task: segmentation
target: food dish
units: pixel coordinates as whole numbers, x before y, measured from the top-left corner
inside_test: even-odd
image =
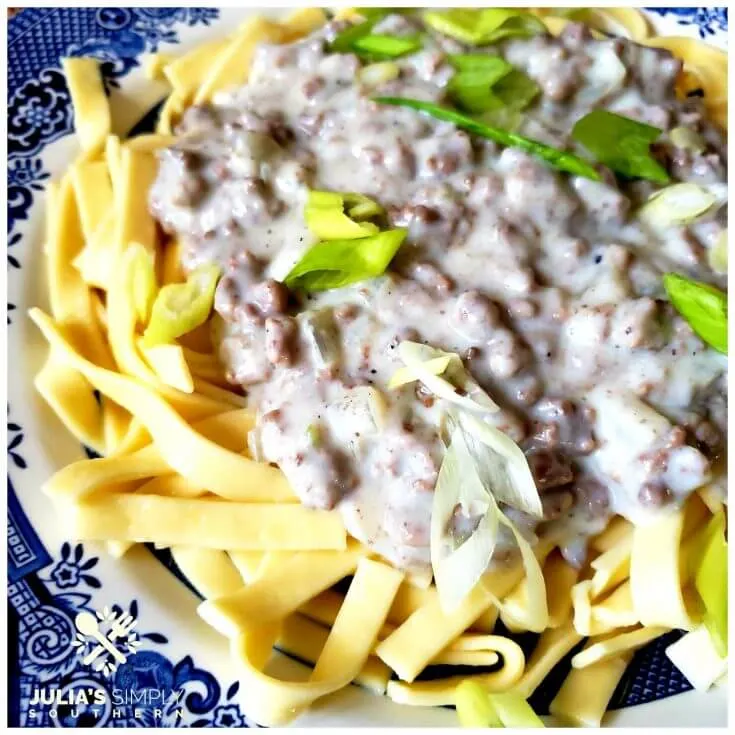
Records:
[[[76,295],[60,289],[67,287],[71,278],[60,278],[54,283],[52,270],[52,287],[55,286],[57,291],[51,290],[52,307],[58,320],[76,320],[84,312],[76,307],[87,308],[90,317],[79,326],[93,330],[85,334],[83,348],[95,351],[89,353],[98,365],[104,365],[104,341],[99,341],[93,326],[98,315],[107,320],[106,330],[118,367],[123,366],[123,371],[149,383],[155,370],[158,376],[151,379],[160,384],[162,376],[169,387],[155,385],[159,395],[153,395],[153,391],[142,390],[133,380],[121,379],[91,366],[69,351],[52,324],[36,313],[37,320],[58,351],[55,356],[64,355],[64,361],[52,360],[41,385],[58,385],[62,364],[71,365],[110,399],[135,412],[136,417],[144,423],[153,437],[160,456],[143,448],[134,457],[124,456],[125,461],[114,463],[115,471],[109,469],[113,466],[113,462],[94,462],[94,471],[91,464],[73,466],[54,477],[48,489],[52,494],[68,494],[70,490],[79,495],[105,485],[108,482],[130,481],[140,477],[151,477],[166,467],[179,471],[189,482],[183,483],[183,491],[192,493],[191,484],[216,491],[222,497],[238,501],[288,500],[287,491],[278,475],[265,466],[258,467],[238,455],[233,456],[232,451],[224,452],[202,442],[175,419],[175,413],[166,406],[159,394],[163,394],[166,400],[175,404],[180,413],[193,412],[186,417],[192,420],[202,417],[197,411],[207,412],[207,401],[201,399],[210,398],[209,409],[212,401],[238,402],[238,400],[200,377],[193,399],[172,392],[171,387],[184,388],[185,393],[187,385],[187,373],[180,357],[183,356],[183,349],[162,349],[144,344],[138,346],[148,361],[148,365],[134,351],[137,346],[132,342],[136,318],[132,309],[139,309],[144,313],[151,308],[130,300],[130,287],[121,279],[120,282],[104,273],[104,264],[109,262],[106,257],[95,259],[97,243],[90,238],[83,254],[87,257],[77,263],[88,283],[107,286],[108,292],[104,310],[101,304],[95,304],[96,312],[91,312],[91,304],[84,304],[72,298]],[[99,496],[99,506],[95,508],[98,499],[74,505],[76,527],[81,537],[102,538],[115,541],[127,541],[126,533],[132,533],[135,539],[154,540],[166,544],[192,543],[195,537],[181,535],[181,526],[169,536],[161,533],[161,529],[143,530],[146,518],[152,518],[150,510],[157,510],[164,515],[179,509],[184,527],[186,514],[196,507],[211,514],[209,525],[203,519],[196,539],[203,544],[224,544],[225,548],[236,548],[238,523],[249,523],[252,534],[248,534],[246,543],[254,545],[258,550],[282,550],[288,548],[303,550],[310,548],[329,549],[344,543],[339,541],[340,529],[334,523],[334,516],[308,513],[298,506],[247,506],[247,513],[237,514],[235,505],[227,507],[228,518],[222,517],[222,503],[203,502],[187,504],[179,498],[164,502],[164,498],[156,499],[139,497],[152,494],[151,488],[146,491],[137,490],[134,494],[120,493],[107,497]],[[140,208],[153,177],[151,176],[150,158],[143,147],[162,143],[160,140],[138,139],[118,151],[108,145],[107,164],[113,177],[113,190],[116,174],[120,176],[120,195],[115,190],[116,204],[132,216],[122,216],[118,242],[127,243],[133,241],[153,247],[152,220],[146,218]],[[247,601],[245,598],[253,598],[253,601],[261,600],[261,592],[267,592],[275,587],[281,588],[281,582],[285,580],[290,583],[282,586],[297,589],[296,579],[300,579],[302,571],[298,560],[302,557],[288,560],[291,565],[290,571],[279,568],[280,563],[286,566],[286,559],[278,558],[251,587],[245,588],[244,597],[239,593],[230,600],[219,600],[203,607],[203,611],[222,626],[245,622],[245,632],[239,640],[242,645],[248,642],[248,625],[252,625],[253,619],[243,621],[237,618]],[[505,623],[531,629],[534,627],[546,628],[546,618],[537,594],[538,586],[534,589],[532,573],[538,573],[538,563],[533,558],[530,548],[524,560],[529,582],[522,582],[503,603]],[[479,612],[483,606],[487,607],[493,595],[505,597],[518,582],[520,569],[510,566],[498,569],[500,580],[485,579],[485,587],[467,590],[460,596],[461,605],[467,609],[461,614],[468,618],[462,628],[467,627],[473,620],[476,604]],[[57,209],[51,220],[57,226],[49,233],[49,253],[51,262],[56,263],[60,269],[71,265],[65,261],[63,238],[68,234],[71,223],[63,220],[69,209],[69,197],[83,188],[86,182],[74,182],[74,178],[64,184],[59,194],[60,198],[53,203]],[[274,29],[274,25],[262,22],[251,27],[229,49],[230,55],[224,53],[221,67],[215,64],[215,73],[206,77],[197,94],[205,90],[204,98],[213,90],[206,87],[229,82],[228,74],[237,66],[227,64],[234,59],[240,61],[239,53],[250,53],[252,38],[251,34],[288,34],[291,28],[289,25],[286,31]],[[379,591],[387,595],[386,607],[391,600],[397,586],[395,571],[384,565],[361,562],[354,584],[359,590],[364,585],[371,590],[371,585],[377,587],[369,598],[373,600],[378,628],[385,618],[380,618]],[[390,636],[382,647],[383,655],[380,657],[391,659],[391,638],[398,657],[393,660],[393,667],[404,678],[410,680],[438,651],[424,652],[426,658],[412,661],[406,658],[407,647],[400,642],[401,635],[410,635],[410,625],[402,626],[396,637]],[[242,429],[250,419],[243,410],[205,425],[200,424],[197,430],[206,436],[211,432],[226,446],[227,438],[220,438],[223,431],[235,427]],[[404,343],[402,352],[410,374],[403,373],[402,381],[420,376],[426,386],[437,385],[435,392],[441,396],[441,384],[434,373],[418,363],[415,353],[412,355]],[[335,560],[332,568],[324,557],[326,576],[321,581],[312,580],[317,586],[326,582],[327,587],[333,580],[330,575],[344,576],[361,551],[354,549],[355,559],[350,561],[350,553],[340,553],[328,557]],[[284,704],[283,700],[287,696],[286,687],[279,685],[278,696],[281,698],[280,702],[263,700],[261,703],[264,705],[277,704],[281,708],[276,714],[275,710],[260,717],[265,721],[282,716],[303,703],[298,698],[304,696],[303,686],[288,694],[296,698],[296,704]],[[93,152],[99,149],[103,140],[98,135],[99,130],[104,130],[109,121],[96,115],[102,109],[100,105],[93,105],[96,118],[91,120],[89,134],[83,128],[82,140]],[[335,682],[345,678],[345,672],[339,670],[338,665],[344,665],[344,655],[338,656],[333,662],[327,657],[324,665],[328,669],[335,669],[339,675],[322,682],[318,680],[314,683],[322,685],[322,688],[316,686],[307,689],[306,699],[335,686]],[[574,631],[565,640],[570,642],[583,628],[583,623],[576,619],[584,611],[584,602],[581,597],[584,587],[574,586],[580,602],[575,604]],[[77,421],[76,432],[86,432],[89,427],[84,420],[92,415],[93,403],[88,403],[90,413],[85,416],[76,404],[74,410],[66,415]],[[130,514],[136,525],[132,532],[114,521],[113,506],[104,504],[114,500],[114,509]],[[143,441],[140,432],[129,432],[123,440],[122,456],[129,453]],[[105,426],[108,427],[108,437],[119,436],[120,414],[114,415],[114,411],[105,413]],[[420,694],[422,689],[437,694],[440,686],[406,687],[397,683],[392,689],[394,694],[407,691],[409,695]],[[81,78],[81,75],[90,73],[81,62],[76,66],[81,71],[77,97],[89,101],[91,96],[84,90],[84,83],[90,80]],[[682,512],[671,517],[678,518],[678,528],[673,524],[668,539],[678,543],[684,516]],[[691,624],[681,603],[678,606],[679,617],[665,619],[667,624],[684,622],[684,628]],[[445,363],[445,371],[452,363],[456,369],[456,359],[446,354],[432,354],[428,357]],[[464,396],[465,402],[484,394],[467,381],[464,385],[469,395]],[[145,255],[134,260],[131,257],[129,265],[139,270],[134,273],[145,273]],[[554,555],[548,556],[548,564],[543,565],[549,575],[552,569],[564,568]],[[408,588],[418,587],[427,579],[419,567]],[[171,488],[163,489],[159,481],[156,494],[166,492],[182,493],[182,483],[177,481],[172,491]],[[250,691],[255,692],[254,682],[258,681],[257,666],[246,672],[250,679]],[[369,544],[373,535],[353,526],[351,530],[355,536],[364,536],[363,540]],[[167,103],[162,120],[165,121],[182,99]],[[245,488],[239,478],[234,480],[238,471],[245,471],[252,480]],[[198,556],[194,555],[190,576],[196,585],[198,578],[196,572]],[[251,664],[253,658],[261,658],[241,649],[241,660]],[[286,541],[283,531],[284,525],[299,529],[299,535],[291,533]],[[598,594],[612,588],[613,582],[610,579],[606,582],[597,580],[601,587]],[[91,447],[100,437],[94,437],[91,431],[82,437]],[[543,553],[543,542],[536,547],[543,563],[545,555],[549,555],[552,545]],[[344,650],[339,648],[339,626],[336,624],[332,634],[338,642],[333,644],[343,654]],[[448,703],[438,701],[447,696],[446,682],[445,689],[431,700],[435,703]],[[308,561],[303,561],[311,568],[321,552],[313,552]],[[506,664],[500,673],[508,674],[508,661],[512,659],[512,654],[506,650]],[[266,619],[277,614],[272,607],[258,614],[266,615]],[[368,624],[363,629],[367,638],[375,637]],[[712,507],[716,507],[716,496],[710,494],[706,496]],[[347,630],[354,631],[356,622],[348,617]],[[447,643],[461,630],[447,631]],[[80,482],[82,473],[99,473],[96,477],[85,475],[85,485]],[[271,534],[266,538],[262,533],[259,541],[256,531],[264,529]],[[164,193],[174,193],[174,187],[164,186]],[[232,534],[232,542],[230,542],[225,529],[229,526]],[[347,603],[345,615],[355,614]],[[524,675],[525,680],[533,680],[528,669]],[[314,445],[318,443],[310,432],[306,432]],[[578,167],[584,164],[578,157],[573,164]],[[695,486],[703,484],[704,473],[698,479]],[[282,359],[281,353],[274,355],[274,363]],[[391,552],[377,546],[379,551],[391,556]],[[266,688],[275,686],[270,682],[261,681]],[[82,229],[85,226],[84,209],[82,208]],[[437,605],[433,607],[444,619],[445,613],[438,610]],[[676,487],[674,482],[667,479],[667,486]],[[500,368],[515,372],[515,368],[506,366]],[[212,466],[221,469],[221,472],[212,473]],[[430,614],[429,606],[422,608],[426,615]],[[424,372],[412,376],[410,373],[422,369]],[[412,619],[417,626],[421,616]],[[621,624],[621,618],[615,618],[617,627]],[[500,425],[509,432],[507,422]],[[590,587],[596,583],[594,577],[589,582]],[[284,607],[284,616],[292,608]],[[523,537],[518,534],[519,543],[523,544]],[[631,572],[631,582],[635,582],[635,575]],[[119,167],[117,174],[112,172],[114,167]],[[268,489],[267,498],[264,497],[264,488]],[[680,596],[678,580],[675,586]],[[145,298],[145,284],[141,287]],[[279,463],[287,465],[283,457]],[[642,573],[644,579],[650,569]],[[695,457],[688,451],[686,457]],[[701,461],[698,455],[694,464]],[[291,482],[298,489],[298,482]],[[714,95],[708,95],[708,99],[714,99]],[[279,578],[279,572],[287,576]],[[395,559],[400,564],[404,559]],[[692,488],[682,488],[684,492]],[[617,524],[617,529],[625,526]],[[636,531],[636,539],[641,535]],[[436,644],[443,648],[439,640]],[[156,307],[152,308],[155,317]],[[471,601],[474,594],[476,602]],[[669,609],[672,614],[676,608]],[[459,615],[455,610],[452,615]],[[219,309],[221,313],[227,308]],[[616,545],[614,551],[621,547]],[[356,225],[357,219],[351,222]],[[277,441],[270,446],[278,445]],[[80,202],[85,198],[81,195]],[[217,537],[213,542],[210,538]],[[488,621],[485,624],[492,627]]]

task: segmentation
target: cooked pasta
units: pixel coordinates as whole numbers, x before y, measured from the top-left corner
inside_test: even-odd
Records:
[[[154,54],[146,68],[148,76],[171,86],[154,133],[121,140],[111,135],[110,113],[97,60],[65,59],[63,65],[72,98],[80,158],[47,192],[46,256],[50,314],[34,308],[30,314],[51,348],[34,384],[66,428],[102,458],[76,461],[53,475],[42,488],[58,505],[74,538],[106,542],[111,555],[120,556],[132,545],[147,542],[170,548],[175,562],[204,599],[198,610],[202,618],[228,639],[242,682],[243,706],[249,717],[264,725],[284,725],[317,700],[353,682],[404,705],[453,705],[455,685],[468,676],[457,673],[430,682],[418,679],[430,665],[478,667],[470,677],[492,691],[511,691],[530,697],[554,666],[589,636],[589,641],[572,659],[572,670],[551,705],[551,713],[570,723],[597,726],[634,650],[672,628],[695,629],[700,615],[691,603],[691,579],[681,561],[688,540],[723,506],[715,491],[704,487],[681,508],[648,525],[635,526],[618,516],[590,538],[588,560],[576,565],[558,550],[558,538],[542,538],[532,549],[515,530],[520,556],[483,574],[454,610],[445,607],[430,574],[398,569],[374,549],[350,538],[337,511],[302,506],[284,474],[262,458],[246,438],[256,421],[246,398],[233,384],[209,336],[217,317],[184,330],[178,341],[153,345],[146,330],[153,318],[144,304],[174,286],[189,288],[181,243],[162,236],[147,201],[158,172],[156,152],[177,142],[177,125],[187,109],[246,83],[258,44],[286,44],[312,33],[329,20],[323,10],[299,10],[281,22],[259,17],[178,57]],[[726,55],[692,39],[653,37],[643,14],[630,8],[596,9],[584,18],[600,35],[615,31],[645,45],[668,49],[685,63],[680,92],[702,88],[709,115],[726,126]],[[307,681],[286,681],[264,673],[273,646],[314,665]],[[395,385],[435,378],[454,363],[445,353],[431,362],[407,363]],[[498,618],[510,631],[534,631],[541,634],[528,660],[512,638],[494,632]],[[141,252],[147,256],[161,284],[136,299]],[[552,9],[535,10],[553,35],[571,22]],[[360,11],[340,11],[341,16],[361,21]],[[350,576],[346,594],[333,587]],[[471,405],[477,394],[462,396]]]

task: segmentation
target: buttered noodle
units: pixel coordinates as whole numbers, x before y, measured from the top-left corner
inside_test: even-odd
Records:
[[[199,329],[174,344],[150,348],[141,343],[129,287],[132,248],[154,255],[161,284],[184,281],[175,243],[164,246],[147,202],[157,169],[156,151],[175,142],[174,129],[186,108],[246,82],[248,66],[258,43],[287,43],[310,33],[328,20],[320,9],[300,10],[281,23],[256,17],[223,39],[208,42],[178,58],[153,56],[146,71],[172,85],[154,133],[122,141],[111,135],[111,119],[96,60],[70,59],[64,62],[82,154],[65,176],[48,188],[46,252],[50,316],[35,308],[30,314],[51,347],[35,385],[71,433],[104,458],[74,462],[50,478],[44,488],[62,510],[73,538],[105,541],[116,556],[140,541],[170,547],[178,565],[205,599],[198,612],[228,639],[243,682],[243,710],[262,725],[282,725],[317,700],[353,682],[407,705],[451,705],[460,674],[433,681],[415,681],[432,664],[499,667],[472,676],[493,691],[515,690],[529,697],[559,660],[590,635],[587,645],[572,658],[572,671],[551,705],[552,714],[577,724],[598,725],[632,652],[668,629],[695,627],[697,612],[691,608],[688,577],[679,561],[688,543],[717,509],[717,497],[704,488],[677,511],[646,527],[635,527],[617,516],[591,543],[591,557],[580,571],[566,562],[552,544],[542,539],[534,549],[545,581],[548,612],[538,644],[528,660],[511,638],[491,634],[498,617],[510,631],[529,630],[535,623],[521,561],[490,571],[451,615],[444,612],[428,577],[396,569],[347,535],[337,512],[302,507],[280,471],[249,456],[245,436],[255,420],[242,395],[229,385],[206,330]],[[629,9],[595,10],[590,23],[604,31],[624,32],[641,44],[666,48],[685,62],[680,93],[701,87],[709,114],[722,125],[726,124],[726,55],[691,39],[653,38],[643,14]],[[308,679],[292,683],[263,672],[273,645],[316,664]],[[538,12],[552,34],[558,34],[569,21],[547,10]],[[345,596],[331,589],[337,581],[353,574]]]

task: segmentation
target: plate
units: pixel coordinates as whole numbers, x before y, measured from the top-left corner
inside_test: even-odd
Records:
[[[102,60],[117,132],[125,133],[165,96],[166,88],[145,79],[142,69],[147,55],[153,52],[179,52],[223,34],[254,10],[199,8],[58,8],[25,10],[8,23],[8,111],[8,477],[9,725],[14,726],[253,726],[238,706],[239,684],[224,641],[196,616],[197,597],[178,573],[167,554],[138,547],[119,561],[109,558],[99,545],[71,543],[39,486],[56,470],[84,453],[33,390],[33,377],[42,363],[47,347],[25,314],[30,305],[44,305],[42,252],[45,186],[63,172],[78,152],[72,133],[72,109],[58,60],[65,55],[91,55]],[[727,704],[724,686],[705,695],[695,693],[662,652],[677,633],[672,633],[638,652],[615,693],[606,723],[618,726],[725,726]],[[351,687],[321,702],[297,723],[314,726],[455,726],[453,710],[403,707]],[[80,612],[106,618],[128,616],[137,624],[124,634],[132,646],[126,662],[110,673],[102,655],[86,664],[75,623]],[[694,36],[726,49],[727,8],[657,8],[646,11],[659,34]],[[564,673],[562,662],[533,702],[543,712]],[[286,668],[303,668],[301,664],[281,657]]]

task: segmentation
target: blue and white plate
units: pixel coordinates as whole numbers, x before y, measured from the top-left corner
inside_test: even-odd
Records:
[[[29,306],[44,305],[42,247],[45,186],[63,173],[78,151],[72,135],[72,108],[59,63],[62,56],[89,55],[102,59],[117,132],[127,132],[164,96],[166,89],[145,79],[141,69],[148,53],[186,50],[209,38],[223,35],[253,10],[198,8],[58,8],[24,10],[8,24],[8,348],[9,352],[8,475],[9,725],[14,726],[252,726],[238,705],[238,685],[225,642],[194,613],[198,600],[163,553],[138,547],[119,562],[108,557],[99,545],[71,543],[39,486],[55,471],[84,453],[33,390],[33,377],[41,365],[47,347],[25,314]],[[674,633],[638,652],[613,697],[609,723],[622,726],[725,725],[726,697],[724,688],[703,695],[695,693],[662,652]],[[351,687],[315,706],[298,724],[318,726],[446,726],[456,724],[452,710],[402,707]],[[727,42],[727,8],[658,8],[649,10],[649,18],[661,34],[699,37],[724,48]],[[111,672],[104,655],[95,655],[74,626],[79,613],[97,614],[101,624],[119,626],[118,644],[127,646],[127,662]],[[564,675],[563,663],[533,699],[542,712]]]

